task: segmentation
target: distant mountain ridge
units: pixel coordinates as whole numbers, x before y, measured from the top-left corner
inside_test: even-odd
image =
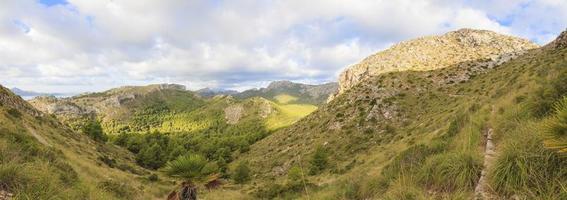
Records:
[[[195,91],[194,92],[202,96],[203,97],[213,97],[219,95],[233,95],[239,93],[238,91],[234,90],[215,89],[207,88],[203,88]]]
[[[336,92],[338,88],[338,83],[334,82],[317,85],[312,85],[299,83],[295,83],[290,81],[273,81],[265,88],[253,89],[247,90],[237,94],[232,95],[238,98],[249,98],[255,96],[263,97],[269,99],[273,100],[277,100],[278,95],[289,95],[295,98],[290,102],[312,104],[319,105],[325,103],[326,99],[332,94]]]
[[[32,91],[20,89],[20,88],[15,87],[10,89],[13,93],[22,97],[28,98],[32,98],[38,96],[62,96],[67,95],[69,94],[57,93],[45,93]]]

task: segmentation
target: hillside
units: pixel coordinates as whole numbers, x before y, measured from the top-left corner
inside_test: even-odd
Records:
[[[231,96],[219,95],[206,97],[172,84],[124,87],[66,98],[39,97],[27,102],[7,89],[0,86],[0,200],[10,195],[17,199],[162,199],[171,191],[179,187],[179,180],[194,180],[200,199],[523,199],[567,199],[566,140],[567,117],[567,30],[552,42],[540,48],[525,40],[486,31],[464,29],[439,36],[429,36],[401,43],[368,58],[346,70],[349,74],[367,66],[358,80],[340,79],[341,91],[327,103],[323,103],[338,86],[334,83],[318,86],[308,86],[285,81],[274,82],[266,88],[248,91]],[[391,65],[403,60],[409,67]]]
[[[253,145],[239,160],[249,162],[256,179],[247,188],[254,196],[266,198],[345,199],[408,199],[471,198],[476,195],[506,198],[513,196],[529,199],[560,199],[566,197],[567,175],[561,166],[567,165],[567,160],[551,150],[543,147],[544,137],[540,127],[545,127],[554,110],[553,106],[567,94],[567,67],[567,49],[563,45],[565,32],[554,42],[546,47],[525,52],[514,52],[515,58],[504,57],[461,62],[430,71],[407,71],[383,73],[371,76],[347,89],[332,101],[290,127],[278,131]],[[289,175],[293,169],[302,169],[303,174],[311,174],[299,188],[290,184]],[[475,193],[481,174],[486,176],[486,183]],[[490,146],[486,155],[484,149],[487,139],[494,142],[495,148]],[[445,49],[435,49],[448,54],[453,52]],[[367,58],[363,63],[371,62]],[[515,46],[514,41],[509,47]]]
[[[64,126],[56,120],[36,110],[28,103],[0,85],[0,200],[10,196],[14,199],[152,199],[164,197],[172,186],[167,179],[156,182],[150,182],[147,178],[151,173],[155,173],[137,166],[134,162],[134,157],[128,152],[113,145],[108,145],[94,141],[82,134],[76,133]]]
[[[247,90],[240,93],[234,94],[235,97],[243,99],[253,97],[262,97],[276,102],[283,103],[294,103],[305,104],[320,105],[326,102],[329,96],[337,91],[338,85],[337,83],[329,83],[318,85],[311,85],[291,82],[289,81],[274,81],[269,84],[268,87],[264,88]]]
[[[242,152],[247,151],[250,145],[265,137],[275,130],[288,126],[315,110],[317,106],[306,104],[299,104],[284,102],[273,102],[261,97],[253,97],[245,99],[237,99],[230,96],[216,96],[212,98],[203,98],[179,85],[148,85],[150,86],[123,87],[98,93],[86,94],[67,98],[39,97],[30,101],[37,109],[54,116],[76,131],[86,134],[99,141],[112,143],[125,148],[134,154],[136,163],[141,166],[150,169],[159,169],[167,163],[183,155],[196,154],[201,155],[212,162],[218,162],[221,168],[235,156]]]
[[[473,62],[480,60],[498,59],[498,57],[514,57],[526,50],[536,48],[537,45],[527,40],[515,37],[503,35],[491,31],[468,29],[462,29],[437,36],[427,36],[402,42],[393,46],[386,50],[377,53],[366,58],[360,62],[348,68],[339,75],[339,94],[341,94],[355,85],[360,81],[369,76],[373,76],[388,72],[414,70],[415,71],[424,71],[438,69],[456,65],[460,63]]]

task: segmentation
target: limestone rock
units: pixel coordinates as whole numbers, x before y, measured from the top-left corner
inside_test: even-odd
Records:
[[[547,48],[567,48],[567,30],[565,30],[553,41],[545,46]]]
[[[498,57],[505,54],[512,54],[516,52],[521,52],[538,47],[537,45],[527,40],[484,30],[461,29],[438,36],[428,36],[399,43],[386,50],[379,52],[364,59],[363,61],[348,68],[340,74],[339,81],[339,94],[343,93],[367,77],[395,71],[404,71],[409,70],[422,71],[438,69],[456,65],[465,62],[480,61],[490,58]]]
[[[242,105],[236,104],[238,105],[232,105],[224,109],[225,116],[225,120],[226,118],[228,124],[237,124],[243,115],[244,109]]]

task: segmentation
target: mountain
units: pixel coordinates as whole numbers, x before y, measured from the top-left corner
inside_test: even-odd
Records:
[[[163,189],[174,187],[168,179],[162,177],[161,181],[149,182],[147,177],[156,172],[141,168],[134,163],[134,157],[130,152],[115,146],[94,141],[85,135],[72,131],[55,119],[38,111],[20,97],[0,85],[0,199],[145,199],[164,198],[168,190]]]
[[[32,91],[23,90],[18,88],[12,88],[11,91],[17,95],[27,98],[31,98],[39,96],[62,96],[66,94],[58,93],[43,93]]]
[[[462,198],[505,199],[509,198],[532,199],[563,199],[567,193],[562,189],[567,183],[565,170],[557,170],[567,163],[567,159],[549,148],[544,148],[550,121],[562,119],[552,116],[561,109],[559,102],[567,95],[567,48],[563,47],[565,33],[545,48],[533,48],[537,46],[524,40],[489,32],[466,29],[448,33],[440,37],[427,37],[401,44],[379,53],[346,70],[341,77],[341,93],[330,102],[291,126],[275,132],[251,146],[250,151],[238,158],[241,162],[249,162],[255,178],[249,189],[257,198],[366,199],[445,199]],[[393,60],[410,60],[429,56],[432,52],[447,56],[447,60],[433,62],[453,63],[446,65],[421,65],[392,69],[376,67]],[[444,37],[450,37],[457,41],[469,41],[472,46],[457,50],[450,46],[437,45]],[[306,175],[298,190],[289,179],[297,169]],[[449,55],[463,55],[461,51],[467,51],[474,57],[461,59]],[[366,76],[358,82],[351,77]],[[423,49],[422,42],[432,49]]]
[[[233,95],[238,93],[238,91],[233,90],[215,89],[208,88],[205,88],[197,90],[194,92],[200,95],[200,96],[209,98],[212,97],[219,95]]]
[[[127,149],[135,156],[135,160],[138,165],[151,170],[162,168],[167,162],[172,161],[183,155],[194,154],[202,155],[209,161],[223,168],[239,154],[248,150],[250,145],[279,129],[290,125],[315,110],[316,106],[307,104],[277,103],[261,97],[252,97],[244,99],[237,99],[231,96],[217,96],[210,98],[204,98],[180,85],[166,84],[143,86],[130,86],[117,88],[102,92],[85,94],[67,98],[39,97],[30,100],[31,105],[45,113],[54,116],[75,131],[88,135],[95,139],[109,142]],[[93,129],[99,131],[92,134]],[[226,169],[221,174],[226,175]]]
[[[327,103],[323,103],[338,85],[312,86],[277,80],[265,88],[234,94],[205,97],[180,85],[168,84],[124,87],[66,98],[38,97],[27,102],[7,89],[0,86],[0,198],[29,199],[164,199],[170,191],[196,191],[200,199],[567,199],[566,149],[567,145],[567,31],[547,45],[540,47],[525,40],[481,30],[462,29],[439,36],[429,36],[401,43],[376,54],[345,70],[349,74],[340,79],[341,90]]]
[[[428,36],[402,42],[393,46],[386,50],[377,53],[366,58],[359,63],[348,68],[340,74],[339,79],[340,88],[338,93],[341,94],[362,80],[369,76],[373,76],[388,72],[414,70],[415,71],[422,71],[438,69],[456,65],[460,63],[473,62],[480,60],[503,59],[498,57],[512,58],[522,53],[526,50],[536,48],[537,45],[527,40],[519,38],[495,33],[490,31],[469,29],[462,29],[437,36]]]
[[[269,84],[268,87],[264,88],[247,90],[237,94],[232,95],[238,98],[247,98],[256,96],[263,97],[270,100],[283,103],[295,103],[319,105],[323,104],[328,99],[329,95],[335,93],[338,87],[338,83],[328,83],[320,85],[311,85],[298,83],[294,83],[289,81],[274,81]]]
[[[102,92],[84,94],[67,98],[39,97],[30,100],[30,103],[43,112],[56,115],[60,118],[73,126],[80,126],[85,119],[92,120],[98,119],[107,133],[116,133],[122,131],[148,131],[162,125],[162,118],[169,114],[185,112],[189,112],[198,108],[205,104],[204,100],[193,93],[185,89],[185,86],[172,84],[155,84],[157,85],[139,86],[128,86],[117,88]]]

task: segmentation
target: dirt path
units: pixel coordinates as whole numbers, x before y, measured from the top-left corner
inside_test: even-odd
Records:
[[[487,172],[491,167],[495,159],[495,146],[493,142],[493,129],[489,127],[485,132],[485,136],[486,142],[484,156],[483,170],[482,170],[480,178],[475,189],[475,199],[480,200],[494,199],[490,192],[491,190],[487,178]],[[491,112],[494,113],[494,105]]]

